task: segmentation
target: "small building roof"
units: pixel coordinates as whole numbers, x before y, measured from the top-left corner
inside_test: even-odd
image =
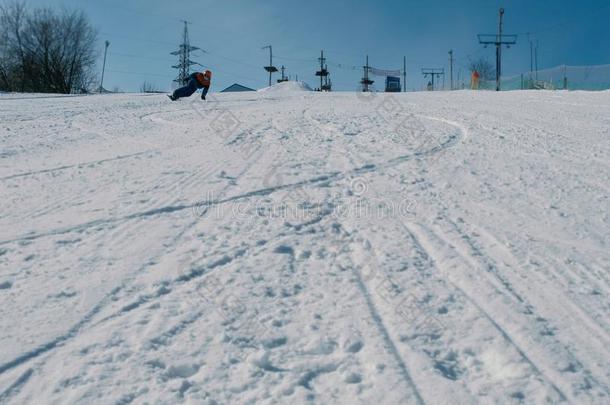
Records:
[[[257,90],[255,90],[250,88],[236,83],[232,85],[221,91],[222,93],[227,92],[252,92]]]

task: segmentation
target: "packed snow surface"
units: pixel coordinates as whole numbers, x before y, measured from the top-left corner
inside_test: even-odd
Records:
[[[68,97],[3,94],[0,103],[0,403],[21,404],[177,404],[452,404],[541,403],[610,404],[610,257],[609,253],[610,93],[558,92],[476,92],[381,94],[303,92],[301,85],[285,84],[267,92],[212,95],[207,103],[196,97],[172,103],[163,95],[115,95]]]

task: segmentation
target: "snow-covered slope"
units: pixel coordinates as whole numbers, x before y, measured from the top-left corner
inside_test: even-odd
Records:
[[[565,92],[356,94],[284,91],[215,95],[205,104],[198,97],[171,104],[165,96],[121,95],[58,98],[0,95],[0,403],[190,403],[449,404],[540,403],[607,404],[610,400],[610,258],[609,253],[610,94]]]

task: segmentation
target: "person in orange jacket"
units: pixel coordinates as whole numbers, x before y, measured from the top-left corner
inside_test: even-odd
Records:
[[[474,90],[478,90],[479,86],[480,74],[479,75],[478,71],[475,70],[472,72],[471,83],[471,89]]]
[[[176,101],[180,99],[180,98],[189,97],[199,89],[202,89],[202,100],[206,100],[206,96],[208,92],[211,85],[212,72],[209,70],[207,70],[203,73],[199,72],[194,73],[189,76],[189,80],[186,86],[176,89],[173,94],[168,96],[172,101]]]

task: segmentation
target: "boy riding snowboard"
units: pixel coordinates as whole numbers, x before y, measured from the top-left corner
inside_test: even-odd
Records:
[[[205,100],[211,84],[212,73],[209,69],[204,72],[197,72],[190,75],[188,84],[186,86],[176,89],[173,94],[168,96],[173,102],[181,98],[189,97],[199,89],[203,89],[201,99]]]

